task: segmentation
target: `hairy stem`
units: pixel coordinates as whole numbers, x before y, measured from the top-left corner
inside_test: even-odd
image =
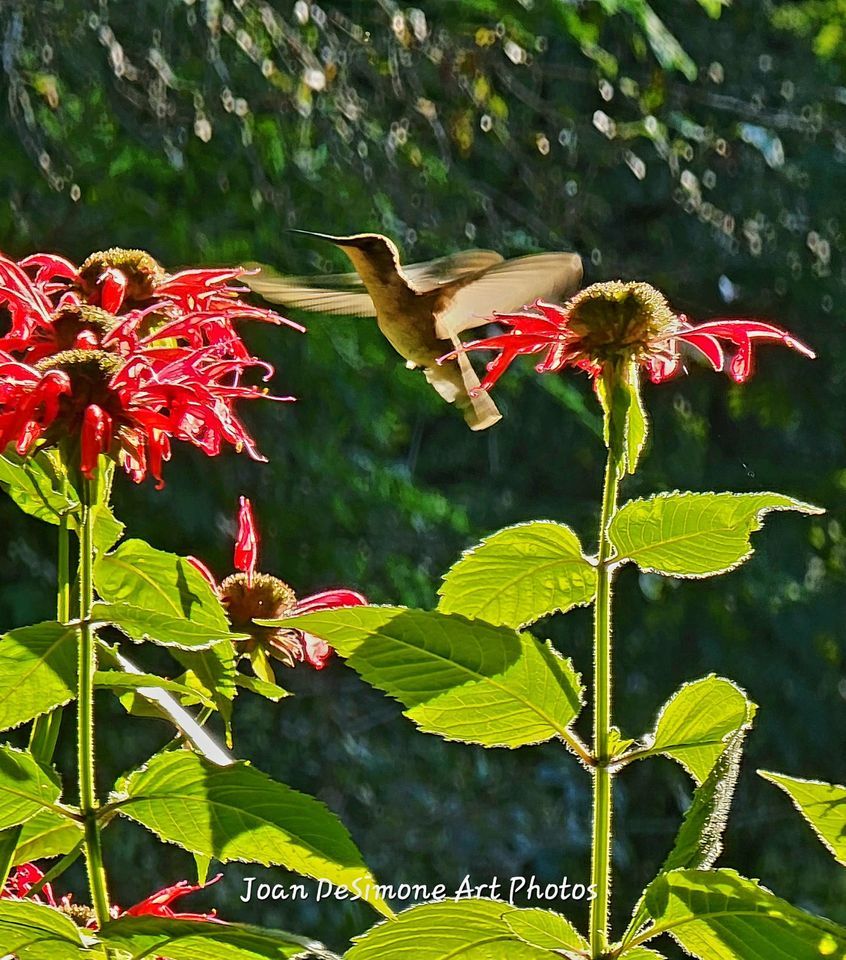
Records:
[[[611,616],[612,578],[609,561],[612,552],[607,533],[609,524],[616,510],[619,476],[615,459],[609,451],[605,477],[599,535],[597,586],[594,626],[594,724],[593,749],[595,764],[593,771],[593,818],[591,879],[595,892],[590,908],[590,938],[591,958],[601,958],[609,947],[608,921],[611,879],[612,810],[612,776],[609,768],[610,758],[609,744],[612,724],[612,620]]]
[[[92,903],[99,927],[109,920],[109,904],[105,871],[103,861],[95,781],[95,756],[94,677],[97,667],[96,633],[90,622],[93,599],[93,573],[94,551],[93,534],[97,493],[96,482],[84,481],[84,508],[80,555],[80,614],[81,618],[79,656],[78,723],[78,759],[80,807],[84,819],[86,860]]]

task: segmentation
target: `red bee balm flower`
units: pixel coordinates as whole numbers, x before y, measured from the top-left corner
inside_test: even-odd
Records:
[[[489,364],[480,389],[489,390],[517,357],[524,354],[546,354],[536,368],[539,373],[557,372],[570,365],[596,376],[606,363],[633,362],[646,369],[653,382],[661,382],[682,371],[681,344],[687,344],[703,355],[715,371],[724,371],[738,384],[748,379],[753,371],[753,347],[756,342],[780,343],[813,359],[814,353],[785,330],[753,318],[722,318],[695,325],[684,315],[674,313],[661,293],[646,283],[613,281],[586,287],[562,306],[537,301],[523,313],[495,315],[491,320],[509,326],[509,332],[466,344],[466,350],[500,350],[499,355]],[[721,342],[725,341],[736,348],[728,358]],[[455,358],[455,351],[441,360]]]
[[[80,268],[56,255],[36,254],[17,263],[0,254],[0,306],[5,305],[11,317],[11,327],[0,340],[0,351],[19,354],[31,364],[51,353],[69,349],[101,349],[122,354],[169,339],[194,348],[212,344],[227,348],[228,355],[245,360],[250,355],[231,323],[233,319],[241,318],[288,325],[302,332],[305,328],[268,310],[245,303],[238,297],[248,289],[231,283],[246,272],[240,268],[187,270],[171,276],[145,251],[115,248],[91,255]]]
[[[0,894],[0,899],[30,899],[34,902],[51,906],[70,917],[80,928],[96,931],[97,925],[93,910],[88,906],[74,903],[70,894],[65,895],[57,902],[52,888],[48,883],[43,886],[41,893],[30,896],[30,891],[38,884],[42,882],[45,875],[36,864],[28,863],[17,867]],[[159,891],[125,911],[114,905],[111,911],[113,920],[125,916],[152,916],[172,919],[225,924],[216,915],[216,911],[206,914],[174,911],[170,906],[174,901],[216,883],[223,877],[221,873],[202,885],[192,885],[183,880]]]
[[[303,631],[291,628],[258,626],[253,620],[280,619],[315,611],[366,604],[367,600],[360,594],[346,589],[329,590],[299,599],[290,586],[279,578],[257,571],[259,539],[250,501],[242,495],[240,502],[237,539],[234,552],[234,566],[238,572],[229,576],[219,584],[205,565],[195,558],[189,558],[214,589],[226,609],[234,631],[249,635],[249,639],[236,644],[240,653],[249,656],[257,673],[272,681],[272,674],[263,668],[265,654],[289,666],[305,661],[318,671],[324,667],[333,654],[331,647],[324,641]]]
[[[0,353],[0,451],[12,442],[20,454],[28,454],[36,448],[64,443],[79,444],[79,466],[84,476],[92,477],[100,453],[115,455],[134,482],[141,482],[150,472],[162,486],[162,463],[170,457],[170,438],[187,441],[213,457],[227,444],[247,452],[253,459],[263,460],[249,434],[232,409],[236,400],[266,397],[258,387],[233,385],[248,366],[269,369],[258,360],[222,359],[214,346],[201,349],[179,348],[138,351],[123,358],[102,350],[67,350],[44,358],[32,367]]]

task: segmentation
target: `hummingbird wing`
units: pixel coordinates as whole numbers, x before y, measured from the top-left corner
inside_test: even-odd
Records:
[[[476,274],[504,261],[502,255],[491,250],[471,249],[428,261],[401,266],[401,272],[413,287],[420,293],[435,289],[441,285],[468,275]]]
[[[302,310],[340,316],[376,317],[376,307],[356,272],[322,275],[311,277],[283,276],[271,268],[260,264],[249,264],[250,269],[257,271],[241,278],[251,291],[272,302]]]
[[[515,311],[539,298],[558,303],[578,288],[582,278],[582,259],[575,253],[539,253],[501,262],[479,272],[459,278],[438,288],[436,306],[436,335],[443,339],[449,339],[461,332],[490,322],[494,313]]]

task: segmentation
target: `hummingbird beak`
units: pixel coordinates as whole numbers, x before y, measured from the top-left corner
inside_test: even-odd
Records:
[[[356,244],[348,242],[355,239],[354,237],[346,237],[331,235],[323,233],[295,228],[289,228],[287,232],[291,232],[323,240],[327,241],[341,247],[346,246],[353,246]]]

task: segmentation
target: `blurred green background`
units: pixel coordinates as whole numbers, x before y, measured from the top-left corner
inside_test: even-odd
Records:
[[[108,245],[148,248],[169,268],[262,260],[295,274],[347,267],[336,251],[285,231],[293,226],[339,233],[376,230],[394,237],[409,261],[480,245],[511,255],[543,249],[574,249],[584,257],[587,279],[647,279],[692,318],[750,314],[786,325],[820,353],[813,364],[785,350],[760,350],[758,375],[742,389],[703,369],[647,392],[654,425],[648,456],[626,495],[673,489],[778,490],[826,507],[824,517],[772,516],[750,563],[728,577],[676,583],[624,571],[617,598],[616,713],[627,735],[641,735],[678,684],[713,670],[734,679],[760,704],[722,860],[806,908],[846,921],[844,875],[777,790],[755,776],[756,767],[844,782],[844,655],[846,351],[842,314],[846,297],[846,28],[842,3],[697,0],[553,0],[311,3],[252,0],[5,0],[0,7],[3,77],[0,248],[15,256],[48,249],[78,260]],[[270,465],[228,455],[214,461],[177,448],[164,492],[120,482],[116,503],[131,532],[165,548],[202,557],[219,576],[229,572],[237,495],[252,497],[263,533],[262,565],[305,593],[343,583],[378,601],[432,606],[438,577],[463,549],[502,525],[537,517],[564,519],[592,543],[603,457],[596,403],[584,376],[535,377],[527,360],[497,387],[505,420],[485,434],[473,435],[365,320],[311,317],[307,336],[278,328],[247,328],[248,342],[277,366],[276,390],[297,395],[297,404],[245,410]],[[523,874],[585,882],[589,856],[588,777],[553,744],[512,753],[450,744],[416,733],[394,705],[337,662],[320,675],[301,668],[279,677],[298,694],[276,708],[244,696],[235,714],[238,752],[272,775],[325,800],[345,821],[382,882],[454,883]],[[614,892],[616,928],[662,860],[692,790],[687,776],[668,761],[651,761],[619,780]],[[2,503],[0,615],[10,627],[51,616],[54,533]],[[196,898],[226,916],[311,933],[339,947],[374,919],[361,905],[240,904],[241,878],[257,871],[232,865],[222,885]],[[127,905],[192,871],[190,858],[121,823],[109,854],[117,900]],[[117,705],[102,699],[102,788],[165,741],[167,729],[156,721],[126,721]],[[539,627],[585,672],[590,670],[589,613],[582,610]],[[581,921],[584,904],[552,905]],[[83,893],[78,871],[67,882]]]

